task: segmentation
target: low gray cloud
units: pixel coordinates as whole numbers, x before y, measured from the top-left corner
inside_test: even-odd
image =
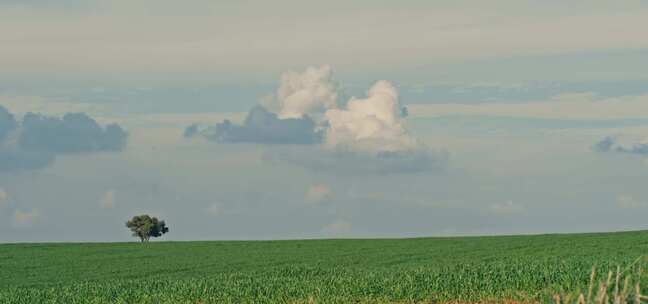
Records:
[[[83,113],[69,113],[60,118],[50,117],[38,114],[29,113],[23,118],[21,134],[19,141],[19,145],[22,149],[30,151],[46,151],[56,153],[76,153],[89,152],[120,151],[125,147],[127,134],[119,125],[113,124],[103,128],[93,119]]]
[[[609,152],[615,144],[616,141],[614,137],[610,136],[607,136],[592,146],[592,149],[597,152]]]
[[[186,138],[190,138],[192,137],[200,134],[199,127],[199,125],[197,124],[192,124],[192,125],[186,128],[183,134],[184,137]]]
[[[593,146],[592,149],[597,152],[613,152],[634,154],[643,155],[648,155],[648,143],[635,143],[628,145],[623,145],[619,143],[617,137],[607,136]]]
[[[309,149],[269,149],[264,155],[264,160],[273,163],[288,163],[316,171],[352,174],[396,174],[401,173],[434,172],[443,171],[447,166],[448,157],[447,153],[422,150],[391,152],[383,152],[375,154],[338,150]]]
[[[648,155],[648,144],[643,143],[639,143],[627,148],[625,147],[617,147],[616,151],[626,153],[637,154],[644,155]]]
[[[239,125],[227,120],[201,131],[197,125],[192,125],[185,129],[184,136],[191,137],[199,135],[211,140],[223,143],[250,143],[273,144],[314,144],[322,141],[322,133],[317,130],[317,125],[309,116],[305,115],[301,118],[291,118],[281,119],[277,117],[277,114],[270,112],[262,106],[254,106],[249,112],[244,122]]]
[[[17,126],[17,123],[14,117],[6,108],[1,105],[0,106],[0,143],[8,136],[10,132],[14,130]]]
[[[118,124],[112,124],[102,128],[94,119],[83,113],[69,113],[60,118],[31,113],[26,113],[21,122],[17,122],[11,113],[5,108],[0,105],[0,172],[9,172],[41,169],[53,163],[57,155],[79,153],[106,152],[114,152],[123,150],[126,144],[127,134]],[[15,131],[15,140],[9,140],[9,134]]]

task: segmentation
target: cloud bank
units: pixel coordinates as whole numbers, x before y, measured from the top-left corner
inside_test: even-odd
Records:
[[[265,159],[275,162],[288,162],[313,169],[336,170],[373,173],[422,171],[437,168],[447,159],[431,152],[408,133],[404,125],[404,118],[408,112],[400,104],[398,89],[390,82],[385,80],[377,81],[367,92],[367,96],[363,98],[352,97],[346,103],[338,104],[338,86],[332,75],[332,69],[328,66],[308,67],[304,72],[289,71],[283,74],[274,100],[279,104],[276,113],[260,105],[252,108],[241,125],[227,120],[210,127],[204,127],[194,124],[185,129],[184,136],[188,138],[198,136],[221,143],[296,144],[311,145],[320,144],[317,149],[301,154],[304,150],[292,150],[280,149],[271,151],[265,155]]]
[[[315,122],[310,117],[306,116],[299,118],[280,118],[274,113],[270,112],[262,106],[256,106],[250,110],[244,122],[241,125],[232,123],[229,119],[201,131],[198,125],[189,126],[184,133],[185,137],[192,137],[200,135],[210,140],[222,143],[248,143],[271,144],[312,144],[321,142],[322,136],[321,132],[317,130]]]
[[[621,143],[618,137],[612,136],[607,136],[593,146],[592,149],[597,152],[613,152],[633,154],[642,155],[648,155],[648,140],[643,140],[639,142],[631,143]]]
[[[17,123],[14,117],[7,109],[0,105],[0,142],[4,141],[11,131],[12,131],[17,127]]]
[[[50,165],[55,159],[57,155],[78,153],[109,152],[122,151],[126,145],[127,134],[118,124],[112,124],[102,128],[95,120],[83,113],[68,113],[61,118],[45,116],[40,114],[28,113],[24,116],[21,122],[16,121],[13,115],[4,107],[0,105],[0,172],[31,170],[39,169]]]
[[[56,153],[77,153],[90,152],[121,151],[125,146],[127,137],[126,133],[119,125],[113,124],[107,126],[103,128],[93,119],[83,113],[71,113],[65,114],[62,118],[48,117],[40,114],[28,113],[23,119],[20,139],[19,144],[22,149],[29,151],[42,151]]]

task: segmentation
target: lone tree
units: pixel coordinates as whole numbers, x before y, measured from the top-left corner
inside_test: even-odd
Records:
[[[141,242],[148,242],[151,237],[159,237],[168,232],[169,230],[164,221],[165,220],[159,220],[155,217],[151,217],[148,215],[140,215],[132,217],[132,219],[126,222],[126,226],[133,232],[132,236],[140,238]]]

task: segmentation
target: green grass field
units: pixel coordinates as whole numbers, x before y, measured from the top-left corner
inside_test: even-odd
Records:
[[[591,269],[594,264],[602,271],[628,265],[648,252],[648,231],[615,233],[526,236],[354,240],[256,241],[174,242],[71,244],[14,244],[0,245],[0,303],[282,303],[419,302],[495,300],[509,299],[547,301],[554,292],[562,290],[577,292],[587,288]]]

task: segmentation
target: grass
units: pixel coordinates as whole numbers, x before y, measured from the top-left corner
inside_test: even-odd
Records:
[[[560,235],[404,239],[356,240],[250,241],[178,242],[70,244],[0,244],[0,303],[367,303],[462,302],[515,300],[522,301],[554,301],[557,294],[561,303],[577,301],[579,293],[586,294],[590,283],[590,273],[594,264],[605,281],[608,271],[616,271],[620,266],[621,289],[626,276],[646,263],[636,259],[648,253],[648,231],[633,232]],[[633,300],[634,282],[645,278],[633,276],[624,299]],[[605,286],[610,299],[614,299],[614,283]]]

